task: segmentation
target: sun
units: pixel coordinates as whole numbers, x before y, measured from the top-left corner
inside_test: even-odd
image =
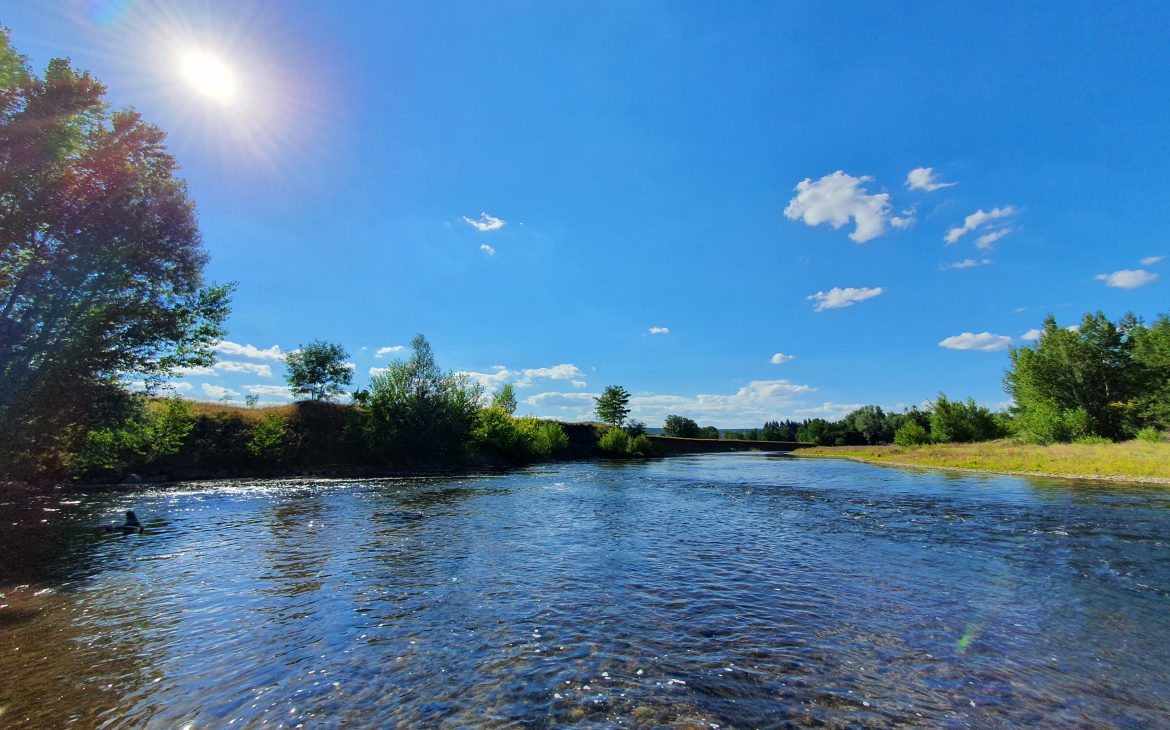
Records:
[[[219,103],[228,104],[237,96],[237,81],[231,69],[217,57],[202,51],[187,51],[181,58],[182,75],[195,90]]]

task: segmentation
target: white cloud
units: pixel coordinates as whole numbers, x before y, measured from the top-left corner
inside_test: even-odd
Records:
[[[912,190],[922,190],[928,192],[932,192],[944,188],[953,186],[959,184],[956,182],[942,182],[935,174],[933,168],[929,167],[920,167],[912,170],[908,173],[905,185]]]
[[[864,406],[865,404],[856,403],[852,404],[843,404],[826,402],[819,406],[794,410],[794,414],[802,416],[808,416],[819,417],[829,421],[839,420],[850,413]]]
[[[1159,255],[1157,256],[1151,256],[1141,259],[1140,264],[1144,266],[1150,266],[1158,263],[1165,259],[1165,256]]]
[[[1158,275],[1141,269],[1135,270],[1121,270],[1108,274],[1100,274],[1095,277],[1096,280],[1104,281],[1107,286],[1118,288],[1131,289],[1147,285],[1157,280]]]
[[[996,242],[1011,233],[1014,229],[1010,227],[1005,227],[984,234],[978,237],[975,244],[977,249],[985,251],[990,250]]]
[[[578,380],[571,381],[571,385],[576,388],[583,388],[588,386],[587,382]]]
[[[962,334],[948,337],[939,342],[939,346],[950,349],[963,350],[975,350],[989,352],[1007,349],[1012,343],[1012,337],[994,334],[987,332],[977,334],[964,331]]]
[[[227,355],[256,359],[281,361],[285,358],[279,347],[275,345],[266,349],[261,349],[249,344],[239,344],[225,340],[215,344],[212,349]]]
[[[1043,333],[1041,329],[1032,328],[1019,337],[1023,341],[1034,341],[1039,339]]]
[[[549,367],[524,369],[521,374],[521,379],[517,381],[517,385],[523,387],[530,386],[533,379],[570,380],[587,377],[585,373],[576,366],[571,364],[561,364]]]
[[[171,391],[179,393],[188,393],[192,392],[194,388],[192,384],[187,382],[168,382],[161,385],[160,389],[164,391]]]
[[[352,362],[345,362],[342,366],[343,368],[348,370],[352,372],[356,371],[356,364]]]
[[[944,241],[949,245],[956,243],[963,236],[991,222],[1012,216],[1018,211],[1011,205],[1000,208],[996,208],[990,211],[980,209],[966,217],[962,226],[949,229],[944,237]]]
[[[402,351],[405,349],[405,345],[398,345],[394,346],[389,346],[378,348],[375,353],[375,358],[381,358],[389,354]]]
[[[827,292],[819,291],[805,299],[818,302],[814,310],[818,312],[828,309],[849,307],[856,303],[881,295],[884,291],[883,287],[871,288],[845,288],[835,287]]]
[[[506,221],[491,215],[485,212],[481,212],[480,218],[476,220],[465,216],[462,217],[463,220],[481,232],[486,232],[500,229],[506,225]]]
[[[226,397],[239,397],[240,393],[229,388],[206,383],[202,383],[201,387],[203,394],[209,397],[217,399],[222,399]]]
[[[489,256],[494,256],[495,252],[495,248],[485,243],[480,245],[479,249]]]
[[[216,364],[216,368],[225,372],[244,373],[254,374],[261,377],[272,377],[272,371],[270,365],[263,363],[252,363],[232,361],[221,361]]]
[[[370,367],[367,373],[371,376],[377,376],[383,374],[389,370],[388,366],[387,368]]]
[[[984,258],[979,260],[968,258],[961,261],[953,263],[940,265],[941,270],[963,269],[993,264],[992,259]]]
[[[492,366],[493,372],[488,373],[472,371],[460,371],[460,373],[466,375],[476,382],[480,383],[486,390],[491,391],[505,383],[511,382],[517,387],[529,387],[533,385],[533,381],[540,379],[573,381],[574,387],[585,387],[586,383],[580,379],[588,376],[575,365],[566,363],[547,367],[511,370],[501,365]]]
[[[853,177],[840,170],[813,182],[809,177],[796,185],[797,195],[790,200],[784,212],[785,216],[792,220],[802,220],[806,225],[813,226],[828,223],[835,229],[842,227],[852,220],[856,227],[849,237],[857,243],[863,243],[885,233],[889,227],[904,228],[914,222],[912,217],[890,217],[889,193],[870,194],[861,184],[872,181],[871,177]]]
[[[283,386],[260,384],[242,386],[245,391],[255,395],[273,397],[288,400],[292,400],[294,397],[289,387]]]
[[[771,357],[770,362],[773,364],[781,364],[796,359],[795,356],[781,353],[776,353]]]
[[[188,367],[177,368],[175,372],[177,376],[184,377],[198,376],[201,377],[214,377],[219,375],[214,368],[203,366],[192,366]]]
[[[663,327],[653,326],[649,328],[649,334],[669,334],[670,331],[668,327]]]
[[[494,366],[495,373],[486,373],[470,371],[460,371],[460,374],[466,375],[474,381],[478,383],[487,391],[491,392],[503,384],[511,380],[520,375],[518,372],[509,370],[502,366]]]

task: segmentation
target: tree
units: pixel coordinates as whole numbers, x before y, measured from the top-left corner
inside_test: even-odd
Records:
[[[412,354],[408,360],[394,360],[385,371],[371,378],[368,416],[365,423],[366,443],[373,453],[387,459],[405,461],[440,459],[456,455],[470,438],[480,410],[483,389],[466,375],[441,371],[436,362],[430,344],[423,335],[418,334],[411,340]]]
[[[510,416],[514,415],[517,408],[517,402],[513,385],[511,384],[504,384],[499,387],[492,397],[491,407],[500,409]]]
[[[287,369],[286,380],[292,393],[296,395],[306,395],[317,401],[342,394],[352,381],[353,373],[353,366],[346,361],[349,355],[341,345],[320,340],[316,340],[285,356],[285,362]]]
[[[695,438],[699,437],[700,429],[699,425],[692,419],[677,415],[668,415],[664,421],[663,435],[672,437],[691,438]]]
[[[201,276],[207,257],[202,247],[194,207],[174,159],[164,148],[165,134],[131,110],[113,111],[103,102],[105,87],[89,74],[75,71],[67,60],[53,59],[40,79],[10,44],[8,31],[0,27],[0,453],[45,448],[66,426],[92,417],[99,391],[113,387],[127,374],[142,376],[150,386],[182,366],[208,366],[215,360],[211,345],[223,336],[222,322],[228,313],[231,286],[206,285]]]
[[[940,393],[937,399],[931,404],[930,425],[930,435],[932,440],[939,443],[954,442],[971,442],[991,440],[1002,436],[999,425],[991,411],[987,408],[979,405],[970,397],[966,402],[949,400],[945,394]]]
[[[595,398],[596,407],[595,411],[600,421],[619,428],[630,412],[628,405],[631,394],[619,385],[607,386],[600,397]]]

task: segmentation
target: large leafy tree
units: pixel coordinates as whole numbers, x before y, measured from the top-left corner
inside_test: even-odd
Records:
[[[664,422],[663,434],[667,436],[689,438],[698,438],[700,433],[700,427],[694,420],[680,415],[668,415]]]
[[[341,345],[320,340],[315,340],[308,345],[290,353],[284,358],[287,369],[286,379],[293,394],[310,397],[314,400],[321,400],[342,394],[352,381],[354,367],[347,362],[348,354]]]
[[[601,396],[595,398],[595,413],[602,422],[618,427],[622,424],[630,412],[628,405],[631,394],[619,385],[612,385],[606,387]]]
[[[223,335],[221,324],[228,312],[230,287],[205,285],[201,273],[207,258],[202,246],[193,205],[174,159],[164,148],[164,133],[131,110],[113,111],[103,102],[104,86],[89,74],[75,71],[67,60],[52,60],[41,79],[10,45],[8,31],[0,27],[0,451],[24,450],[91,410],[89,392],[114,387],[120,377],[131,373],[155,381],[180,367],[212,364],[214,356],[210,346]]]

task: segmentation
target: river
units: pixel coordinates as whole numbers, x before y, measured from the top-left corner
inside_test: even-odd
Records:
[[[236,481],[0,497],[0,727],[300,727],[676,727],[680,728],[1085,726],[1148,727],[1170,723],[1170,489],[893,469],[842,461],[808,460],[756,453],[691,456],[641,462],[562,462],[503,473],[376,480]],[[100,535],[92,527],[116,520],[133,508],[148,528],[143,535]]]

